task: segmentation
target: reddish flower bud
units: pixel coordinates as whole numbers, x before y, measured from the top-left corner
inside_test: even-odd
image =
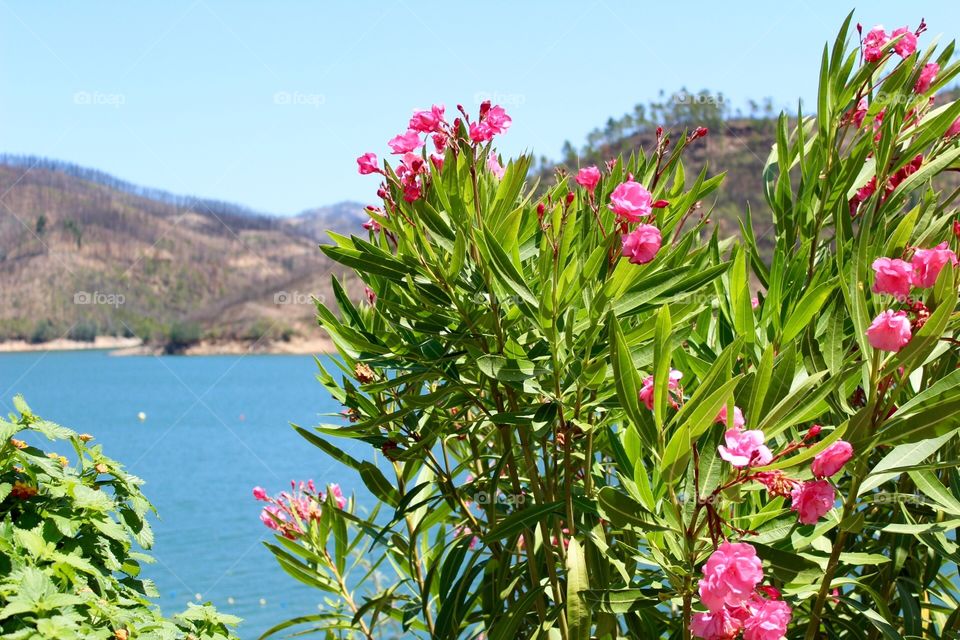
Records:
[[[664,208],[668,206],[669,206],[669,202],[666,200],[661,199],[654,202],[650,205],[654,208]]]
[[[761,591],[771,599],[776,600],[780,599],[781,593],[778,589],[772,586],[760,586],[757,590]]]
[[[808,430],[804,438],[806,440],[814,438],[818,436],[822,429],[821,425],[812,425]]]
[[[687,141],[688,143],[698,139],[698,138],[705,137],[708,133],[708,129],[705,127],[698,127],[688,136]]]
[[[539,203],[537,206],[537,212],[538,216],[543,216],[543,215],[545,211],[545,207],[544,203]]]
[[[573,201],[575,197],[573,192],[568,192],[565,199],[566,205],[570,205]]]

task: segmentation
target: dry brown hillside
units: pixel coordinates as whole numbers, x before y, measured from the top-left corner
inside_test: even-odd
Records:
[[[217,339],[277,338],[317,334],[310,296],[330,296],[330,263],[317,248],[316,225],[322,225],[322,210],[310,212],[306,222],[273,218],[224,205],[153,192],[133,193],[135,188],[124,183],[107,184],[101,173],[84,180],[83,170],[0,162],[0,308],[0,339],[46,340],[66,336],[87,340],[94,335],[135,335],[154,342],[197,339],[200,335]],[[363,208],[347,203],[336,208],[335,229],[359,231]]]

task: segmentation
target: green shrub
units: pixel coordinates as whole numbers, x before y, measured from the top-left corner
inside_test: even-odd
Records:
[[[170,329],[166,344],[164,348],[167,353],[178,353],[199,342],[202,337],[202,329],[198,324],[190,322],[176,322]]]
[[[39,344],[48,342],[62,337],[62,333],[54,323],[46,318],[36,323],[33,331],[30,336],[30,342],[34,344]]]
[[[86,342],[94,342],[98,334],[98,327],[95,321],[80,321],[69,330],[68,338],[72,340]]]
[[[150,600],[158,595],[151,581],[140,577],[141,567],[153,559],[135,548],[149,549],[154,537],[146,517],[154,510],[140,490],[141,480],[125,472],[121,464],[105,456],[100,446],[88,446],[90,437],[36,417],[20,396],[13,400],[18,413],[0,421],[0,557],[0,635],[5,638],[70,640],[134,638],[226,640],[233,637],[229,628],[240,621],[235,617],[218,614],[210,605],[192,606],[170,619],[164,619]],[[43,450],[30,443],[42,438],[73,446],[75,460]]]
[[[380,198],[363,237],[333,234],[323,253],[357,272],[369,289],[366,303],[354,304],[340,281],[332,282],[340,314],[318,305],[319,319],[339,351],[335,372],[321,367],[319,378],[350,419],[298,431],[325,454],[354,470],[378,503],[368,516],[314,494],[268,497],[263,520],[282,534],[271,548],[290,575],[333,595],[320,612],[293,622],[353,637],[376,638],[388,618],[410,638],[691,638],[920,638],[955,637],[960,624],[956,534],[960,516],[960,375],[956,196],[934,191],[936,176],[960,168],[960,103],[931,100],[960,70],[952,45],[913,52],[877,32],[862,42],[847,19],[835,44],[824,48],[816,115],[783,116],[762,175],[775,226],[773,258],[761,255],[749,210],[741,217],[741,237],[722,239],[709,221],[709,205],[723,176],[686,178],[680,157],[706,130],[662,132],[649,152],[563,174],[543,192],[528,182],[529,156],[502,163],[490,141],[511,122],[496,105],[444,118],[442,106],[414,115],[408,132],[390,141],[399,161],[380,164],[372,152],[358,158],[360,172],[378,177]],[[369,567],[351,561],[357,550],[397,575],[395,582],[364,580]],[[369,449],[356,458],[327,440],[333,435]]]

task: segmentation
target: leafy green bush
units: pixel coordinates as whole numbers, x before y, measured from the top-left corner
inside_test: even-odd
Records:
[[[71,328],[68,334],[68,338],[72,340],[87,342],[94,342],[98,334],[98,328],[96,322],[90,321],[81,321]]]
[[[141,480],[125,472],[119,463],[104,456],[101,446],[88,446],[91,436],[75,432],[35,416],[20,396],[13,401],[19,413],[0,421],[0,580],[0,633],[5,638],[47,638],[59,640],[147,638],[169,639],[196,638],[223,640],[234,637],[229,628],[239,622],[239,618],[218,614],[210,605],[192,606],[170,619],[165,619],[149,600],[158,595],[151,581],[140,577],[142,565],[153,561],[150,556],[135,550],[134,543],[146,550],[152,545],[153,536],[147,517],[154,509],[140,491]],[[70,443],[76,455],[76,461],[30,444],[41,436],[55,442]]]
[[[202,336],[202,329],[198,324],[190,322],[177,322],[171,326],[167,340],[164,349],[169,354],[182,352],[187,348],[199,342]]]
[[[37,322],[30,336],[30,342],[36,344],[46,343],[56,339],[62,337],[62,333],[53,322],[47,319],[44,319]]]
[[[680,154],[706,132],[658,133],[654,150],[559,176],[544,195],[526,183],[530,161],[525,155],[502,166],[490,141],[511,123],[502,109],[488,103],[449,122],[440,106],[414,114],[408,131],[388,143],[401,160],[394,166],[366,153],[358,159],[360,173],[381,175],[382,208],[370,208],[367,238],[334,235],[324,253],[357,273],[368,286],[368,303],[355,305],[335,279],[338,314],[318,305],[319,319],[340,352],[338,378],[321,366],[320,381],[344,407],[349,423],[297,429],[307,440],[357,473],[380,504],[369,516],[309,493],[275,497],[261,517],[281,534],[272,549],[286,571],[336,596],[322,612],[290,622],[341,636],[376,638],[386,617],[412,638],[691,638],[728,639],[953,637],[960,628],[956,533],[960,520],[957,431],[960,423],[955,196],[934,192],[933,178],[960,167],[960,103],[933,104],[932,95],[958,74],[951,43],[940,53],[914,51],[917,33],[873,31],[851,47],[849,17],[833,46],[824,48],[816,115],[783,116],[763,175],[777,235],[772,260],[763,260],[748,210],[741,220],[742,238],[721,240],[709,225],[705,204],[722,177],[685,179]],[[343,577],[353,552],[359,551],[397,577],[384,582]],[[367,444],[373,461],[351,457],[327,440],[331,435]]]

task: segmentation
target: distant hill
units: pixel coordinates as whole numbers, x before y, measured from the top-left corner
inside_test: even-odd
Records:
[[[683,156],[687,179],[692,181],[705,166],[709,177],[725,171],[726,175],[720,189],[702,204],[704,211],[710,213],[710,221],[718,225],[722,236],[729,237],[740,233],[738,221],[749,205],[760,249],[770,255],[774,243],[772,215],[764,197],[762,173],[764,164],[776,140],[777,109],[769,98],[760,103],[750,101],[745,110],[734,108],[722,94],[702,90],[695,93],[682,89],[669,95],[661,93],[661,100],[636,105],[633,111],[608,120],[604,125],[590,132],[579,149],[569,142],[565,143],[561,157],[557,162],[541,157],[537,170],[547,183],[557,169],[576,171],[579,166],[598,165],[622,153],[627,155],[639,151],[650,153],[656,148],[656,127],[662,126],[674,145],[683,133],[704,125],[709,131],[709,135],[691,143]],[[960,91],[955,87],[938,93],[937,104],[942,105],[960,97]],[[956,177],[942,176],[937,183],[941,188],[955,188],[958,184]],[[797,113],[795,107],[786,109],[787,113]],[[811,111],[804,109],[804,116],[813,115]]]
[[[317,334],[310,296],[330,297],[330,275],[334,266],[317,248],[326,227],[345,233],[361,233],[362,204],[345,203],[314,209],[292,218],[271,216],[228,203],[178,196],[160,190],[144,189],[99,172],[49,160],[14,156],[0,157],[0,340],[21,339],[38,342],[63,337],[90,339],[95,335],[133,335],[155,343],[194,341],[200,336],[215,340],[257,339],[280,340]]]

